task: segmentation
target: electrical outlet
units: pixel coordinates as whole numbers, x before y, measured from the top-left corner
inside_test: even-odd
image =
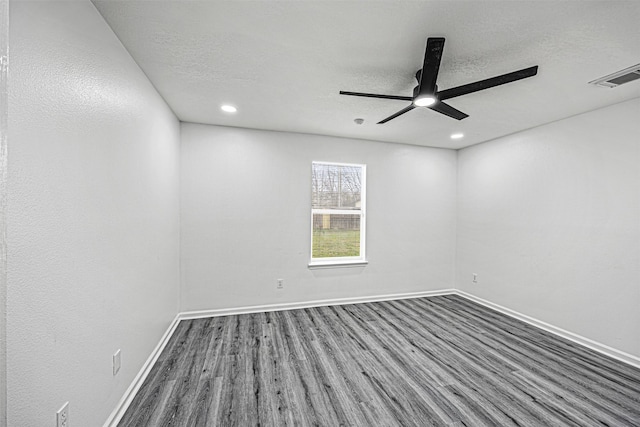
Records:
[[[283,289],[284,287],[284,280],[282,279],[277,279],[277,289]]]
[[[473,273],[473,283],[476,284],[478,283],[478,275],[477,273]]]
[[[56,416],[57,427],[69,427],[69,402],[67,402],[57,411]]]
[[[115,376],[118,372],[120,370],[121,364],[121,351],[119,348],[113,356],[113,375]]]

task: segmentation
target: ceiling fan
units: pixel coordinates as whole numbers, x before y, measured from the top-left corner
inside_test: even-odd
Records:
[[[340,91],[341,95],[359,96],[364,97],[400,100],[413,102],[409,106],[378,122],[378,124],[383,124],[417,107],[426,107],[460,121],[469,116],[442,101],[449,99],[508,83],[537,75],[538,66],[531,67],[479,81],[439,91],[436,82],[444,45],[446,38],[428,38],[427,41],[423,67],[415,73],[418,84],[413,90],[413,96],[399,96]]]

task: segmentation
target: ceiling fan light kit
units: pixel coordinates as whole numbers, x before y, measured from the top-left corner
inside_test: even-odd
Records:
[[[222,111],[229,113],[233,113],[237,112],[237,108],[231,105],[225,104],[220,107]]]
[[[469,116],[465,113],[456,109],[443,101],[449,99],[534,76],[537,74],[538,66],[534,66],[506,74],[448,89],[439,92],[436,83],[444,46],[445,38],[427,38],[426,49],[422,69],[415,74],[419,85],[414,88],[412,97],[391,95],[385,95],[355,92],[340,91],[341,95],[355,96],[396,100],[409,101],[413,102],[408,106],[377,123],[383,124],[417,107],[425,107],[460,121]]]
[[[420,107],[424,107],[429,106],[437,102],[437,99],[433,96],[423,96],[415,99],[413,102],[414,105]]]

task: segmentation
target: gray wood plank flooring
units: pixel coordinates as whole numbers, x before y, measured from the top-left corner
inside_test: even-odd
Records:
[[[199,319],[181,322],[118,426],[565,426],[640,426],[640,370],[455,295]]]

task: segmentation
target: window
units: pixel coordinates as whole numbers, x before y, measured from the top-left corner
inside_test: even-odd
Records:
[[[365,165],[312,162],[311,247],[311,266],[350,264],[365,264]]]

